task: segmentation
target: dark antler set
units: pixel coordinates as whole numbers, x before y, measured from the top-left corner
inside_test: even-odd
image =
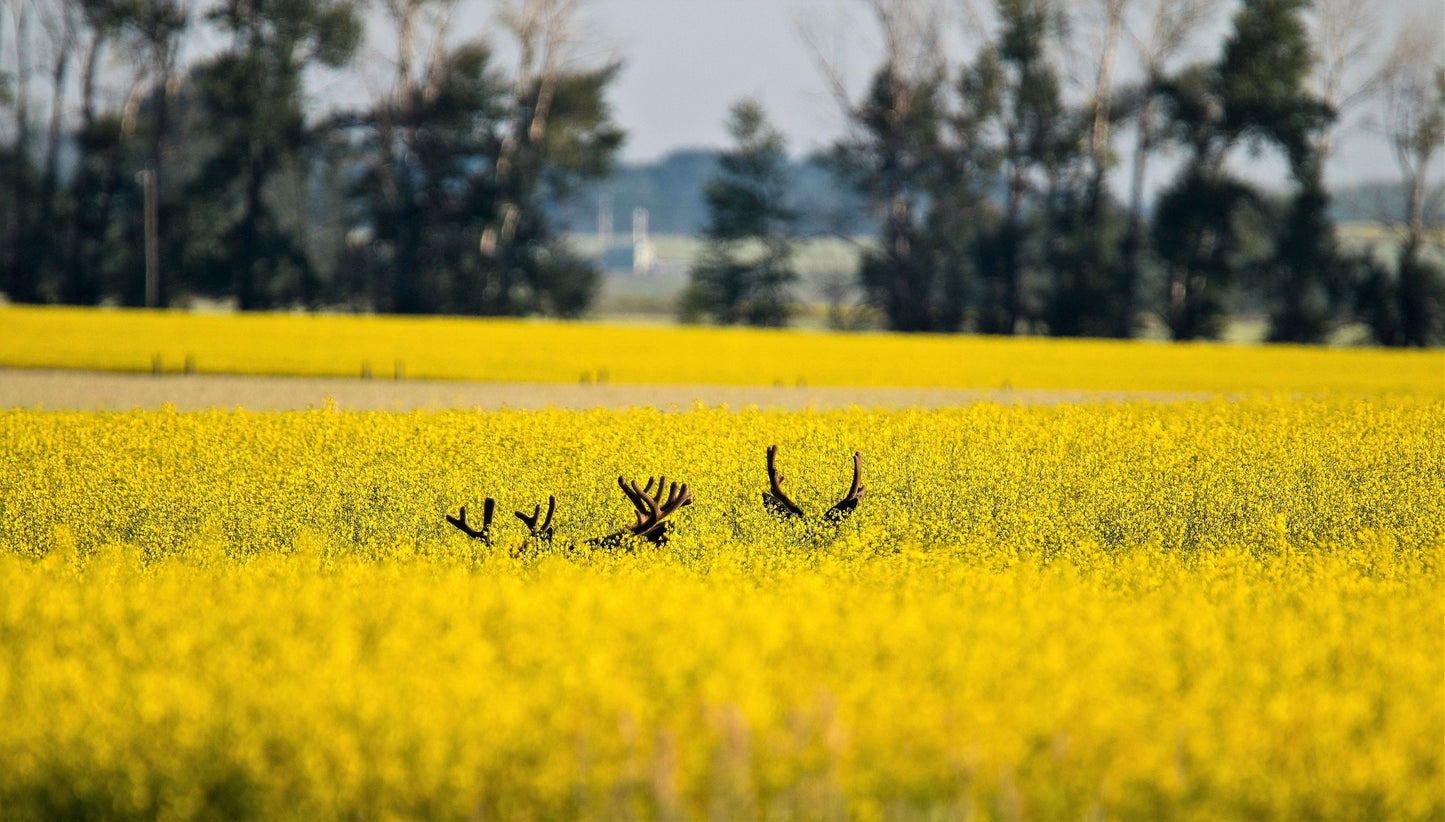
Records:
[[[625,547],[634,539],[642,539],[657,544],[665,543],[671,527],[668,517],[694,501],[691,491],[686,483],[668,482],[666,475],[648,478],[644,487],[619,475],[618,485],[635,509],[636,523],[589,542],[596,547]],[[765,508],[778,517],[806,519],[804,512],[782,489],[783,476],[776,468],[777,445],[767,448],[767,468],[770,490],[762,494]],[[842,520],[856,508],[867,490],[862,481],[861,452],[853,454],[853,473],[851,485],[846,495],[823,515],[826,521],[835,522]],[[554,532],[553,519],[556,509],[556,496],[550,496],[546,516],[542,517],[540,504],[528,515],[519,510],[514,513],[529,528],[529,539],[550,543]],[[491,527],[496,501],[489,497],[484,501],[482,526],[476,530],[467,521],[467,508],[463,506],[458,517],[446,516],[447,521],[470,537],[491,546]]]
[[[691,504],[693,500],[689,485],[673,482],[669,487],[666,476],[657,477],[655,496],[653,491],[654,479],[650,477],[645,488],[639,489],[636,481],[627,481],[619,475],[617,484],[635,507],[637,522],[624,530],[631,536],[643,538],[655,543],[665,542],[667,529],[663,520],[681,508]],[[665,502],[659,503],[657,498],[661,496],[664,488],[668,488],[668,494]]]
[[[767,468],[770,490],[762,494],[764,505],[769,512],[782,518],[806,518],[804,512],[786,493],[781,486],[785,478],[778,470],[776,466],[777,445],[770,445],[767,450]],[[855,452],[853,456],[853,474],[850,488],[844,497],[824,514],[825,520],[837,522],[843,519],[855,509],[865,494],[868,487],[862,483],[862,463],[861,452]]]

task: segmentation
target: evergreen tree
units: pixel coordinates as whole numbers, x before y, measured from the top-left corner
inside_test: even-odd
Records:
[[[704,194],[709,217],[705,232],[706,241],[701,260],[691,269],[689,284],[681,298],[681,314],[686,321],[706,317],[722,325],[786,326],[795,307],[789,287],[798,277],[791,264],[794,251],[796,215],[785,200],[789,186],[785,138],[768,124],[763,108],[756,100],[744,99],[731,108],[727,129],[736,146],[718,155],[718,174],[705,185]]]
[[[946,82],[941,70],[910,78],[890,65],[876,73],[869,95],[851,114],[858,132],[835,146],[831,162],[838,177],[869,200],[881,226],[877,248],[864,251],[858,276],[868,302],[882,311],[891,329],[901,331],[958,331],[967,306],[967,267],[961,262],[975,227],[964,224],[972,211],[971,193],[974,182],[965,168],[969,161],[962,153],[950,151],[944,142],[949,119]]]

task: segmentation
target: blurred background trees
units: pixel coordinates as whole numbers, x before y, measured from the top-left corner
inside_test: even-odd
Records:
[[[786,203],[789,185],[785,138],[767,122],[765,111],[757,101],[746,98],[732,106],[727,128],[736,146],[717,155],[718,173],[703,188],[709,217],[704,233],[705,243],[701,256],[691,269],[689,282],[680,299],[680,315],[685,322],[706,318],[721,325],[785,326],[796,306],[789,288],[799,278],[793,267],[797,215]]]
[[[459,0],[384,0],[370,37],[395,72],[367,106],[315,116],[307,78],[365,73],[359,58],[369,6],[355,0],[5,0],[0,53],[13,61],[0,78],[1,102],[15,126],[0,133],[0,288],[11,301],[167,305],[198,297],[232,301],[240,309],[341,306],[362,310],[577,316],[591,303],[599,275],[594,265],[570,252],[550,223],[546,207],[585,180],[606,176],[623,138],[605,99],[617,65],[587,66],[572,54],[579,0],[524,0],[506,8],[496,33],[517,61],[502,67],[487,39],[450,39],[449,23]],[[122,100],[99,99],[95,77],[104,64],[130,88]],[[206,55],[182,55],[186,42],[216,45]],[[50,93],[43,106],[33,98],[39,89]]]
[[[730,112],[731,147],[680,152],[654,168],[616,168],[624,133],[607,102],[621,64],[589,58],[583,0],[518,0],[498,4],[485,31],[456,31],[457,0],[0,0],[0,290],[13,302],[167,306],[206,298],[245,310],[287,308],[576,317],[589,311],[602,285],[599,261],[568,238],[597,214],[602,189],[654,197],[657,226],[703,238],[679,307],[684,317],[721,323],[787,324],[806,301],[796,249],[805,235],[840,235],[857,247],[857,269],[832,284],[835,322],[846,291],[885,326],[900,331],[1131,337],[1147,332],[1182,340],[1217,338],[1241,311],[1263,318],[1269,340],[1319,344],[1349,325],[1388,345],[1445,343],[1445,284],[1432,201],[1445,126],[1445,77],[1437,34],[1407,20],[1382,60],[1369,48],[1381,35],[1365,0],[860,0],[883,56],[863,88],[851,90],[805,26],[799,47],[812,49],[847,127],[830,147],[798,162],[758,104],[743,101]],[[1388,255],[1341,242],[1324,168],[1343,126],[1369,131],[1400,168],[1389,220],[1396,232]],[[367,94],[344,108],[320,104],[315,91],[348,78]],[[1267,181],[1255,171],[1261,162],[1283,170]]]
[[[1440,267],[1421,257],[1421,213],[1440,136],[1445,89],[1438,44],[1410,29],[1385,64],[1360,81],[1361,37],[1369,37],[1367,3],[1346,0],[1242,0],[1235,5],[1216,55],[1181,61],[1201,30],[1219,22],[1223,4],[1204,0],[1190,2],[1002,0],[970,7],[969,31],[984,33],[969,64],[945,65],[938,46],[945,6],[923,0],[868,0],[886,53],[872,85],[847,105],[852,130],[835,145],[833,160],[840,179],[868,198],[878,229],[875,243],[859,265],[860,284],[894,330],[1131,337],[1139,332],[1142,314],[1156,315],[1173,340],[1216,339],[1242,299],[1268,318],[1268,339],[1318,344],[1348,322],[1365,322],[1378,342],[1405,345],[1441,344]],[[1338,118],[1372,97],[1383,100],[1385,131],[1398,159],[1407,199],[1399,260],[1383,261],[1344,250],[1337,236],[1323,170]],[[1131,130],[1135,139],[1126,203],[1108,181],[1119,159],[1110,135]],[[1273,160],[1288,169],[1287,189],[1268,188],[1235,169],[1242,154],[1250,161]],[[1145,79],[1116,88],[1112,77],[1126,29]],[[1147,167],[1162,160],[1174,169],[1151,203],[1145,201]],[[1073,84],[1079,91],[1066,95],[1070,66],[1089,66]]]

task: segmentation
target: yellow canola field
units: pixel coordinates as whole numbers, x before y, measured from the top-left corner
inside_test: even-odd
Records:
[[[399,365],[406,378],[500,381],[572,382],[602,379],[623,383],[858,386],[1220,392],[1238,394],[1398,394],[1439,398],[1445,395],[1445,357],[1439,350],[1423,351],[979,337],[956,335],[847,334],[777,330],[623,326],[517,320],[278,314],[198,315],[177,312],[0,306],[0,367],[151,371],[158,358],[163,371],[179,372],[189,363],[198,372],[319,376],[358,376],[365,366],[377,378],[394,376]]]
[[[1445,813],[1445,606],[1440,565],[1445,548],[1445,401],[1332,398],[883,412],[497,413],[0,413],[0,818],[533,819],[543,818],[1438,819]],[[614,477],[659,471],[690,482],[696,495],[667,546],[609,553],[584,544],[632,517]],[[844,492],[851,449],[863,450],[868,495],[843,525],[779,523],[762,512],[764,446],[776,442],[791,496],[815,517]],[[468,540],[443,522],[443,512],[500,498],[495,547]],[[532,505],[558,495],[558,535],[552,548],[526,547],[511,510]]]

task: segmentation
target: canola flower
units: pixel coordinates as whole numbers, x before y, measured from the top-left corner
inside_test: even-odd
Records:
[[[821,413],[724,412],[265,413],[0,413],[0,740],[0,818],[541,818],[1438,819],[1445,811],[1445,608],[1440,565],[1445,544],[1445,401],[1276,398],[1188,403]],[[626,551],[567,550],[631,518],[614,477],[664,472],[689,482],[696,496],[667,545]],[[763,512],[764,446],[777,442],[791,497],[817,515],[845,491],[852,449],[863,450],[869,493],[841,526],[782,522]],[[492,494],[503,506],[491,549],[450,529],[442,515]],[[555,544],[518,552],[525,528],[503,519],[554,494],[560,499]]]
[[[924,335],[857,334],[694,327],[637,327],[500,319],[272,314],[202,315],[160,311],[0,306],[0,366],[143,371],[181,371],[189,364],[198,372],[314,376],[357,376],[366,367],[377,377],[391,377],[399,364],[406,378],[575,383],[580,379],[632,383],[758,385],[871,386],[1209,392],[1236,394],[1392,394],[1438,398],[1445,394],[1445,360],[1438,351],[1300,347]]]

